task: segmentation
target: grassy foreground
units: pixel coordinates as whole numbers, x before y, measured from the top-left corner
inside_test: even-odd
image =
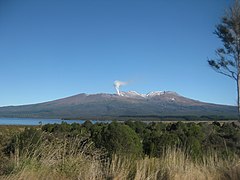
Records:
[[[115,155],[110,159],[104,159],[102,152],[98,151],[92,149],[91,144],[86,144],[80,148],[78,145],[79,139],[76,139],[70,142],[63,140],[49,144],[47,143],[43,143],[39,146],[32,149],[31,152],[26,150],[24,154],[20,157],[16,154],[12,157],[12,171],[10,174],[1,176],[1,179],[12,180],[22,179],[26,180],[39,179],[59,180],[72,179],[95,180],[106,179],[133,179],[138,180],[149,179],[187,179],[191,180],[212,179],[240,179],[240,162],[238,158],[234,158],[230,160],[224,160],[214,155],[204,158],[203,162],[195,162],[189,158],[187,154],[177,149],[168,149],[158,158],[152,158],[146,157],[139,159],[132,159],[128,157],[124,157]]]
[[[136,155],[139,148],[145,149],[138,145],[138,140],[144,144],[144,138],[136,139],[135,134],[123,124],[114,124],[93,125],[86,123],[82,125],[55,125],[31,128],[15,127],[0,127],[1,142],[0,161],[0,179],[13,180],[70,180],[74,179],[87,180],[115,179],[150,180],[166,179],[197,180],[209,179],[218,180],[240,179],[240,160],[238,151],[233,151],[230,154],[231,146],[238,146],[238,126],[234,127],[236,131],[228,128],[229,134],[223,133],[221,129],[227,126],[225,125],[213,124],[211,129],[207,124],[202,127],[209,127],[211,134],[219,132],[219,136],[223,136],[224,143],[229,140],[230,144],[225,143],[225,149],[223,154],[216,150],[201,153],[196,156],[196,153],[192,154],[194,148],[186,149],[179,145],[179,142],[175,144],[169,144],[163,141],[167,136],[163,133],[170,133],[177,134],[178,130],[181,130],[183,124],[177,128],[173,124],[168,126],[160,131],[155,128],[157,124],[145,125],[145,129],[152,129],[153,134],[158,132],[159,138],[158,146],[153,147],[163,146],[161,151],[156,151],[154,155],[143,153]],[[109,144],[116,132],[118,132],[112,142],[117,145],[116,151]],[[185,134],[190,132],[195,125],[188,124]],[[131,135],[131,139],[122,138],[126,133]],[[97,147],[98,143],[106,146],[104,148]],[[103,132],[102,137],[96,132]],[[149,134],[148,138],[154,135],[147,131]],[[235,139],[235,145],[230,139]],[[224,147],[219,144],[219,149]],[[129,143],[130,140],[137,141]],[[132,151],[127,151],[132,147]],[[201,147],[205,148],[204,143]],[[202,142],[205,142],[206,136]],[[98,129],[103,127],[106,129]],[[172,126],[172,129],[167,128]],[[125,131],[125,128],[130,131]],[[228,153],[227,157],[225,151]]]

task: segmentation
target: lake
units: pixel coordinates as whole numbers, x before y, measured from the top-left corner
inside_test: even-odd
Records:
[[[75,123],[79,123],[81,124],[85,122],[85,120],[70,120],[52,119],[46,119],[28,118],[0,118],[0,125],[30,125],[51,124],[58,123],[56,124],[61,124],[63,122],[69,123],[70,124]],[[91,120],[92,123],[102,122],[107,123],[112,121],[107,121]]]

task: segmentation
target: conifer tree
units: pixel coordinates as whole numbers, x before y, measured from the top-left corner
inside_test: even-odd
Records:
[[[218,38],[222,41],[223,45],[223,47],[217,49],[216,52],[216,58],[214,59],[209,59],[208,62],[211,67],[217,72],[224,75],[229,77],[236,81],[237,87],[237,98],[238,114],[240,118],[240,2],[239,0],[235,0],[235,3],[227,10],[225,15],[221,18],[221,23],[217,25],[214,34],[216,34]]]

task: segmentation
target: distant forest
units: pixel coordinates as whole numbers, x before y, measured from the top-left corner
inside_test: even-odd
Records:
[[[225,116],[219,115],[221,116],[215,115],[202,115],[204,116],[185,115],[179,116],[181,115],[169,115],[165,116],[157,115],[123,115],[121,116],[115,116],[117,117],[110,116],[106,116],[96,117],[96,119],[103,120],[113,120],[113,119],[117,121],[126,121],[130,120],[135,121],[147,121],[151,122],[154,121],[173,121],[171,122],[180,121],[211,121],[209,122],[216,121],[223,121],[238,120],[238,117],[236,116]],[[75,119],[83,120],[87,118],[82,117],[76,117],[74,118],[61,118],[64,120],[69,120]],[[88,118],[91,119],[95,119],[93,118]]]

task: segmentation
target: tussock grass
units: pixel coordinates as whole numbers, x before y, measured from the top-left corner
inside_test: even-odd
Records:
[[[30,144],[25,147],[25,151],[20,155],[17,147],[11,159],[13,169],[10,175],[0,176],[0,179],[13,180],[70,180],[74,179],[85,180],[99,180],[103,179],[116,180],[125,180],[129,179],[138,180],[166,180],[170,179],[179,180],[219,180],[240,179],[240,159],[236,157],[229,159],[223,159],[214,154],[204,157],[197,161],[190,158],[187,153],[175,148],[167,148],[162,155],[158,158],[145,157],[137,159],[130,156],[113,155],[112,158],[107,158],[103,152],[94,148],[94,145],[86,139],[80,138],[79,137],[71,138],[56,139],[53,141],[48,141],[43,138],[44,140],[34,146]]]
[[[45,141],[37,145],[33,148],[30,146],[32,151],[28,151],[28,147],[25,148],[25,152],[19,158],[17,146],[15,152],[13,159],[15,165],[12,173],[8,176],[4,176],[3,179],[7,179],[11,180],[18,179],[78,179],[96,179],[103,176],[102,170],[100,169],[102,165],[100,157],[101,153],[95,149],[93,149],[91,143],[83,143],[83,139],[76,137],[78,138],[68,139],[67,138],[61,139],[56,139],[51,142]]]

